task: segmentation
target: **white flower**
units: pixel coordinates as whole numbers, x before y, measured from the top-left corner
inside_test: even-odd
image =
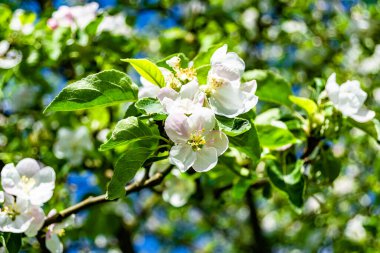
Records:
[[[335,195],[341,196],[349,194],[355,192],[357,189],[357,184],[354,178],[347,176],[343,175],[345,176],[341,176],[336,179],[333,184],[333,191]]]
[[[114,35],[128,36],[132,34],[132,29],[127,25],[125,21],[126,17],[121,13],[118,14],[114,16],[105,16],[102,21],[99,25],[97,31],[98,35],[99,34],[106,31],[109,32]]]
[[[96,13],[99,6],[97,2],[93,2],[82,6],[76,6],[72,7],[64,6],[59,7],[59,9],[53,13],[52,17],[48,21],[48,25],[51,29],[55,29],[59,27],[65,27],[70,28],[73,30],[79,29],[83,29],[96,18]]]
[[[185,205],[190,197],[195,191],[196,186],[193,180],[189,178],[186,174],[181,174],[179,170],[175,169],[171,171],[171,176],[165,180],[165,189],[162,194],[163,200],[169,203],[175,207],[181,207]]]
[[[216,114],[232,118],[249,111],[257,104],[258,99],[255,93],[257,85],[255,80],[245,83],[241,83],[240,79],[245,67],[244,61],[235,53],[231,52],[227,53],[227,45],[225,45],[216,50],[211,59],[211,68],[208,74],[208,79],[207,84],[201,87],[207,95],[209,104]]]
[[[13,14],[11,21],[9,26],[11,30],[20,32],[26,35],[30,34],[32,33],[34,29],[34,25],[33,23],[35,19],[35,15],[34,13],[30,14],[27,14],[24,10],[20,9],[17,9]]]
[[[3,40],[4,41],[0,41],[0,68],[5,69],[10,69],[14,67],[20,63],[22,59],[22,53],[19,51],[14,49],[10,49],[9,51],[10,45],[11,44],[7,41]]]
[[[47,248],[53,253],[59,253],[63,252],[63,245],[59,238],[59,237],[64,235],[65,231],[65,228],[72,226],[75,222],[75,215],[71,215],[70,217],[66,218],[63,222],[59,223],[51,224],[53,225],[48,226],[46,234],[46,239],[45,243]],[[55,208],[53,210],[49,212],[48,216],[53,216],[56,212]]]
[[[21,197],[16,198],[9,194],[4,192],[0,192],[0,203],[2,206],[0,209],[0,231],[4,232],[19,233],[26,233],[27,236],[35,236],[42,227],[44,222],[45,216],[43,210],[39,206],[31,205],[29,201]]]
[[[66,158],[71,165],[75,166],[81,164],[81,163],[86,152],[92,150],[93,145],[90,134],[88,130],[84,125],[75,130],[64,128],[59,129],[58,134],[57,142],[54,144],[53,149],[55,156],[60,159]]]
[[[366,231],[364,227],[363,226],[363,222],[365,221],[365,217],[361,215],[356,215],[355,217],[348,221],[348,222],[345,229],[344,234],[346,237],[353,241],[360,242],[366,239]]]
[[[34,205],[40,206],[52,197],[55,184],[55,171],[50,167],[41,168],[36,160],[29,158],[25,158],[18,163],[15,168],[13,164],[6,164],[1,173],[1,181],[3,188],[7,193],[15,196],[19,199],[24,199],[30,201]]]
[[[160,100],[164,108],[167,113],[180,112],[186,114],[190,114],[199,109],[203,106],[205,95],[204,97],[204,93],[199,90],[199,86],[197,80],[195,79],[187,84],[182,85],[179,92],[177,92],[173,89],[168,87],[162,88],[159,92],[157,96]]]
[[[198,172],[203,172],[212,169],[217,163],[218,157],[225,152],[228,147],[228,139],[226,135],[220,131],[214,129],[216,121],[212,110],[203,107],[196,111],[188,117],[184,114],[179,112],[174,112],[169,115],[165,123],[165,130],[169,138],[176,144],[171,149],[169,159],[170,163],[176,165],[181,171],[185,171],[191,167]]]
[[[336,74],[334,73],[327,79],[326,90],[327,94],[329,98],[332,102],[336,109],[342,112],[343,115],[350,117],[359,122],[363,123],[373,119],[375,116],[375,112],[367,109],[364,105],[364,101],[365,101],[367,97],[367,93],[363,91],[360,87],[360,83],[355,80],[351,81],[347,81],[340,86],[336,82]]]

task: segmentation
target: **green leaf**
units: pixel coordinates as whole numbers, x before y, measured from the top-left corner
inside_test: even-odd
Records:
[[[110,138],[105,143],[100,146],[99,151],[103,151],[111,149],[121,145],[125,145],[134,142],[138,141],[143,140],[157,139],[159,136],[154,133],[151,128],[149,128],[143,121],[133,116],[126,119],[120,120],[116,125],[114,129]]]
[[[255,127],[251,122],[251,126],[250,130],[238,136],[230,137],[229,138],[230,144],[234,147],[241,152],[245,153],[247,156],[254,160],[258,160],[260,157],[261,152],[259,138],[258,140],[257,132]]]
[[[373,119],[370,121],[364,123],[360,123],[350,118],[348,118],[348,123],[352,126],[358,128],[363,131],[367,133],[368,135],[372,137],[376,140],[379,145],[380,143],[380,124],[379,120],[375,119]]]
[[[153,63],[147,59],[122,59],[122,61],[130,63],[137,72],[144,78],[150,82],[160,87],[164,87],[165,86],[165,82],[164,77],[159,68]]]
[[[245,195],[247,191],[253,183],[253,180],[251,179],[238,178],[240,179],[233,185],[232,192],[232,197],[236,199],[237,200],[241,200]]]
[[[249,121],[250,120],[239,118],[229,118],[221,116],[216,116],[218,125],[221,130],[229,136],[236,136],[244,133],[251,129],[251,125]]]
[[[177,56],[178,57],[181,59],[180,66],[183,68],[187,68],[189,63],[189,59],[182,53],[176,53],[162,59],[156,62],[156,65],[159,67],[163,67],[167,69],[173,69],[165,62],[168,60],[172,58]]]
[[[290,101],[291,101],[298,106],[305,110],[309,116],[311,116],[316,112],[318,111],[318,107],[317,105],[314,101],[307,98],[298,97],[294,96],[289,96]]]
[[[293,144],[297,142],[297,140],[291,132],[285,128],[281,128],[276,126],[270,125],[257,125],[257,130],[258,136],[260,140],[260,144],[264,147],[271,149],[278,149],[284,147],[284,146]]]
[[[66,86],[58,95],[47,107],[44,112],[55,111],[68,111],[84,109],[100,106],[107,106],[122,102],[134,101],[137,100],[138,87],[132,83],[131,79],[124,73],[116,70],[108,70],[96,74],[90,75],[85,78]]]
[[[210,71],[211,65],[209,64],[205,65],[204,65],[196,69],[197,77],[199,84],[207,84],[207,80],[209,69]]]
[[[294,167],[292,171],[288,174],[284,173],[281,169],[281,165],[277,161],[273,160],[266,160],[266,171],[270,180],[274,186],[283,191],[287,194],[289,199],[291,203],[297,207],[302,207],[304,201],[303,197],[305,186],[305,182],[302,173],[301,169],[303,165],[303,161],[299,160],[293,165]]]
[[[111,200],[123,197],[125,194],[125,187],[128,182],[134,177],[136,173],[143,165],[146,160],[152,155],[154,151],[149,147],[140,146],[138,145],[145,141],[142,141],[129,145],[122,155],[116,162],[113,175],[109,184],[107,188],[107,194],[106,198]]]
[[[17,253],[20,251],[22,243],[22,234],[14,233],[5,233],[5,237],[4,235],[6,245],[5,246],[8,252],[11,253]]]
[[[209,48],[206,50],[200,51],[197,55],[193,60],[193,66],[196,68],[198,68],[202,66],[210,64],[210,61],[212,56],[215,51],[223,45],[224,44],[220,43],[215,45],[214,45]]]
[[[164,120],[167,116],[165,112],[163,107],[160,102],[157,98],[142,98],[135,103],[135,107],[142,112],[147,115],[151,115],[156,120]]]
[[[326,149],[328,150],[321,149],[321,150],[314,162],[313,165],[314,175],[318,175],[317,171],[320,171],[323,178],[323,179],[329,183],[331,183],[339,176],[342,165],[340,160],[334,157],[333,153],[332,153],[331,149]]]
[[[258,84],[258,87],[256,93],[260,100],[288,106],[289,108],[292,104],[290,100],[289,101],[289,96],[292,95],[290,83],[283,78],[283,77],[276,73],[268,70],[253,70],[243,73],[243,79],[247,81],[256,80]]]

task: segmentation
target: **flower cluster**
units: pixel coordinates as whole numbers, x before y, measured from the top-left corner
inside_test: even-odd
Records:
[[[157,97],[168,114],[165,124],[165,131],[174,144],[170,151],[170,163],[177,166],[181,171],[185,171],[191,167],[198,172],[203,172],[212,169],[217,163],[218,157],[227,150],[229,141],[226,135],[221,131],[217,129],[215,115],[219,115],[232,118],[249,111],[256,105],[258,99],[255,95],[256,87],[256,82],[241,83],[241,77],[245,68],[245,62],[235,53],[227,51],[227,44],[215,51],[211,58],[209,70],[206,83],[199,83],[196,70],[191,64],[183,68],[181,64],[181,58],[176,56],[165,62],[173,69],[160,68],[165,80],[166,87],[160,88],[154,85],[145,79],[141,78],[142,87],[139,93],[139,97]]]
[[[45,216],[44,212],[41,207],[46,202],[52,197],[55,184],[55,171],[50,167],[41,167],[36,160],[29,158],[25,158],[16,165],[10,164],[5,165],[1,172],[1,182],[4,192],[0,191],[0,201],[1,205],[0,212],[0,231],[5,232],[20,233],[24,233],[28,236],[35,236],[42,227],[44,222]]]
[[[96,14],[99,7],[98,3],[93,2],[83,6],[72,6],[74,7],[63,6],[59,7],[59,9],[53,13],[52,17],[48,21],[48,25],[51,29],[55,29],[59,27],[63,27],[70,28],[74,31],[78,29],[83,29],[96,18]]]
[[[0,41],[0,68],[3,69],[10,69],[14,67],[20,63],[22,59],[22,53],[19,51],[14,49],[10,49],[10,44],[8,41],[4,40],[2,41]]]

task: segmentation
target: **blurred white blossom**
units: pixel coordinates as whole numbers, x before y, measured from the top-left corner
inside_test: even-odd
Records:
[[[99,34],[103,32],[109,32],[114,35],[126,36],[130,36],[132,32],[132,29],[126,23],[126,18],[124,14],[120,13],[119,14],[112,16],[104,16],[102,21],[99,25],[97,31],[98,35]]]
[[[97,2],[93,2],[82,6],[75,6],[71,7],[65,6],[60,6],[58,10],[54,12],[52,16],[48,21],[48,25],[51,29],[55,29],[60,27],[71,28],[73,31],[79,29],[84,29],[89,24],[96,18],[97,12],[99,6]]]
[[[163,200],[169,203],[175,207],[181,207],[185,205],[190,197],[195,191],[196,186],[194,182],[188,175],[180,173],[180,171],[176,169],[171,171],[171,175],[165,180],[165,189],[162,194]]]
[[[47,227],[46,238],[45,243],[47,248],[53,253],[62,253],[64,248],[62,243],[59,238],[59,237],[64,235],[65,233],[65,229],[70,226],[74,225],[75,221],[75,215],[71,215],[63,221],[59,223],[55,223]],[[54,209],[49,212],[48,217],[53,215],[56,214],[56,210]]]
[[[88,151],[92,150],[93,146],[92,140],[89,132],[87,128],[82,126],[74,130],[64,128],[59,129],[58,134],[57,140],[53,147],[53,151],[56,157],[60,159],[67,159],[69,164],[76,166],[82,163],[84,155]]]
[[[37,16],[33,13],[27,14],[24,10],[20,9],[18,9],[14,11],[14,12],[9,26],[11,30],[23,33],[23,34],[28,35],[32,33],[34,29],[34,22]]]
[[[339,196],[346,195],[355,192],[357,189],[357,184],[354,179],[354,178],[347,176],[340,176],[334,181],[333,186],[333,193]]]
[[[8,41],[4,40],[2,41],[0,41],[0,68],[5,69],[10,69],[14,67],[20,63],[22,59],[22,53],[19,51],[14,49],[10,49],[10,44]]]
[[[363,222],[365,221],[365,217],[359,214],[358,213],[355,217],[348,221],[348,222],[345,229],[344,234],[347,238],[351,240],[356,242],[360,242],[365,240],[367,235],[366,232],[365,228],[363,226]]]

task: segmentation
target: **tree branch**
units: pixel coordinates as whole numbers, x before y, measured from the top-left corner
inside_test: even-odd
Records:
[[[71,215],[77,213],[82,210],[92,206],[107,202],[114,201],[106,199],[106,193],[98,196],[93,197],[89,197],[86,199],[72,206],[65,209],[50,217],[46,218],[44,223],[43,228],[48,226],[54,223],[60,222]],[[158,172],[151,177],[147,179],[142,182],[136,182],[126,186],[125,189],[127,195],[131,193],[139,191],[142,189],[152,187],[160,184],[165,177],[171,169],[170,167],[162,172]]]

